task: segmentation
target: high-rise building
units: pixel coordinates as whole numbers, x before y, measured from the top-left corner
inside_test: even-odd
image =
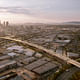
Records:
[[[0,26],[1,24],[1,19],[0,21]]]
[[[3,26],[5,26],[5,20],[3,23]]]
[[[3,25],[3,26],[7,26],[5,27],[9,26],[9,22],[7,21],[5,22],[4,20]]]
[[[10,25],[9,24],[8,20],[7,22],[6,20],[6,26]]]
[[[0,20],[0,24],[1,26],[1,22]]]

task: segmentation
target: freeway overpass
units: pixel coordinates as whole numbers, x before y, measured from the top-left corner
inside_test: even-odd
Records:
[[[79,68],[80,68],[80,63],[72,59],[71,59],[68,57],[57,54],[53,51],[51,50],[49,50],[41,46],[31,43],[29,43],[29,42],[16,39],[15,39],[8,37],[0,37],[0,39],[9,40],[16,42],[18,42],[29,46],[39,50],[40,51],[47,53],[57,60],[59,61],[60,60],[73,65]],[[63,62],[62,61],[62,63],[63,63]]]

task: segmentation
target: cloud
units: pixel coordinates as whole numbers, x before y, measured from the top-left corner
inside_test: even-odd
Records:
[[[5,13],[5,12],[17,14],[32,14],[29,8],[25,8],[17,7],[0,7],[0,12]]]
[[[27,15],[32,17],[39,18],[37,17],[42,18],[40,17],[44,18],[42,17],[48,16],[48,15],[47,16],[45,12],[44,9],[41,8],[40,10],[40,7],[34,8],[35,7],[31,8],[21,7],[0,7],[0,13],[6,13],[19,14]]]

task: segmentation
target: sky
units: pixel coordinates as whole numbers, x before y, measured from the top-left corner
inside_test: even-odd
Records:
[[[31,22],[36,23],[57,23],[61,22],[76,21],[80,21],[80,0],[0,0],[0,20],[2,21],[6,20],[4,21],[9,21],[11,23],[27,23]]]

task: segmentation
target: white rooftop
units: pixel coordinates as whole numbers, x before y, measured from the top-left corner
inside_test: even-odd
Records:
[[[11,51],[15,50],[19,52],[22,52],[24,50],[22,46],[15,45],[15,46],[8,47],[7,50]]]
[[[30,49],[26,49],[25,48],[24,53],[26,56],[30,56],[34,55],[35,51]]]
[[[40,58],[43,56],[43,55],[37,52],[35,55],[35,57]]]
[[[7,54],[12,57],[14,56],[18,56],[19,55],[13,52]]]
[[[72,40],[56,40],[56,42],[61,43],[68,43]]]

